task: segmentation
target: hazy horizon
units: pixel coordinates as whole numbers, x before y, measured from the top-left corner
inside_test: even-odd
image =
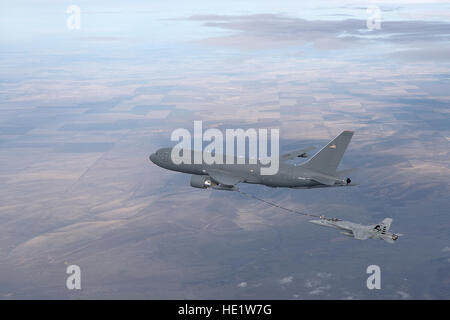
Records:
[[[18,1],[1,3],[0,22],[0,299],[445,299],[450,299],[449,141],[450,65],[450,1],[316,1],[308,4],[297,1],[75,1]],[[356,241],[337,232],[312,225],[306,217],[295,216],[231,192],[190,188],[188,175],[166,171],[149,162],[148,156],[160,147],[174,146],[169,136],[175,128],[193,129],[193,120],[202,120],[205,128],[279,128],[281,153],[313,145],[319,148],[343,130],[356,131],[339,169],[359,167],[351,176],[357,187],[298,190],[242,185],[243,190],[290,208],[370,224],[391,216],[394,231],[406,234],[393,245],[376,240]],[[373,264],[381,266],[382,290],[366,289],[366,267]],[[82,290],[66,289],[67,265],[80,265]],[[69,5],[80,7],[80,29],[68,28]],[[378,12],[381,18],[379,27],[371,17]]]

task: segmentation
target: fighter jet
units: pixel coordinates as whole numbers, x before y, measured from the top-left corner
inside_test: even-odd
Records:
[[[171,160],[172,148],[163,148],[150,155],[150,161],[163,168],[174,171],[191,174],[190,186],[197,188],[209,188],[232,191],[237,190],[237,183],[261,184],[270,187],[281,187],[301,189],[332,187],[352,186],[350,178],[342,178],[354,169],[337,171],[338,166],[347,147],[353,135],[353,131],[343,131],[312,157],[304,163],[298,164],[289,163],[288,160],[308,157],[307,152],[314,148],[309,148],[298,150],[281,155],[279,159],[279,168],[277,173],[273,175],[260,175],[261,164],[250,164],[247,158],[244,164],[237,164],[236,160],[233,164],[206,164],[203,160],[201,164],[185,163],[176,164]]]
[[[347,221],[343,221],[335,218],[326,218],[321,215],[320,220],[312,220],[309,222],[316,224],[327,227],[334,228],[340,230],[342,234],[360,240],[375,239],[384,240],[389,243],[394,243],[398,238],[402,234],[395,234],[388,231],[392,222],[392,218],[385,218],[381,223],[374,225],[363,225]]]

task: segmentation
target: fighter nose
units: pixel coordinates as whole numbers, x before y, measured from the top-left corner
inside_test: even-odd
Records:
[[[157,154],[153,153],[149,156],[149,160],[154,163],[156,164],[156,161],[155,163],[156,159],[156,155]]]

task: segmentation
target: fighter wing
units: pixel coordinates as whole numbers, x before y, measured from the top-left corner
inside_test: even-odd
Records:
[[[381,228],[383,233],[385,233],[389,231],[391,224],[393,220],[390,218],[385,218],[381,223]]]
[[[242,178],[236,177],[231,175],[224,171],[216,169],[212,169],[207,171],[208,175],[216,182],[223,185],[229,186],[233,186],[242,181]]]
[[[307,152],[311,151],[312,150],[316,148],[312,147],[309,147],[307,148],[301,149],[292,151],[281,155],[280,158],[281,162],[282,161],[292,160],[298,157],[303,158],[309,157],[308,156]]]
[[[371,232],[364,228],[360,228],[356,227],[351,229],[355,239],[361,240],[365,240],[369,239],[372,235]]]

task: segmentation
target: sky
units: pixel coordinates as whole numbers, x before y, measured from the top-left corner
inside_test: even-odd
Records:
[[[0,266],[0,299],[266,299],[448,299],[450,290],[449,158],[450,46],[449,1],[212,1],[18,1],[0,3]],[[281,153],[313,145],[318,149],[343,130],[356,131],[339,169],[360,168],[351,177],[358,187],[299,190],[242,185],[244,191],[297,210],[371,224],[393,217],[393,231],[406,234],[393,245],[374,240],[358,241],[308,223],[307,218],[292,215],[234,193],[190,188],[188,175],[166,171],[148,162],[148,155],[161,147],[171,146],[170,133],[177,128],[193,129],[193,120],[202,120],[205,128],[279,128]],[[82,273],[82,290],[66,289],[66,267],[78,264]],[[366,268],[373,264],[381,266],[382,290],[368,290]],[[80,8],[80,29],[69,28],[67,8],[73,4]],[[380,13],[379,29],[370,16]]]

